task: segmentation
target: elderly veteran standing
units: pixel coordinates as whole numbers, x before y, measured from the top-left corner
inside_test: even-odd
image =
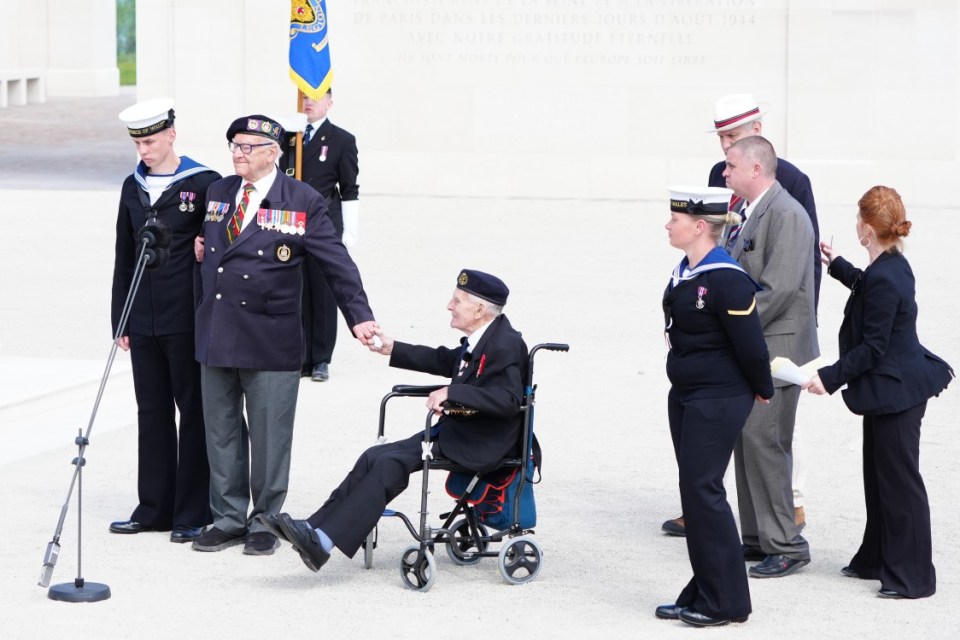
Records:
[[[329,217],[346,247],[351,248],[357,243],[359,234],[359,186],[357,182],[359,171],[357,142],[353,134],[333,124],[326,116],[333,105],[331,89],[320,100],[303,97],[303,109],[308,123],[303,134],[301,171],[302,181],[315,189],[327,199]],[[303,375],[309,375],[313,381],[322,382],[329,379],[329,368],[336,343],[338,318],[336,302],[317,262],[309,257],[304,262],[305,270],[303,296],[303,321],[305,336]],[[280,166],[290,176],[295,175],[296,155],[296,135],[288,132],[286,143],[288,152],[281,157]]]
[[[860,200],[855,232],[868,255],[868,266],[863,271],[833,253],[833,248],[824,242],[821,247],[830,275],[851,290],[839,334],[839,361],[822,369],[803,387],[814,394],[832,393],[842,388],[843,400],[852,412],[863,417],[863,479],[866,508],[866,524],[861,545],[849,565],[840,570],[846,576],[880,581],[880,598],[919,598],[931,596],[936,592],[936,572],[933,564],[929,502],[919,467],[920,430],[928,399],[945,389],[954,376],[948,364],[920,345],[916,328],[918,309],[915,297],[915,278],[902,250],[902,240],[912,228],[899,194],[892,188],[877,185],[866,192]]]
[[[199,536],[203,526],[210,523],[209,498],[209,471],[207,462],[199,366],[194,357],[194,281],[197,269],[192,244],[202,225],[206,190],[221,175],[189,158],[175,153],[174,100],[158,99],[138,103],[120,113],[141,159],[122,187],[116,229],[116,246],[111,309],[113,331],[116,336],[141,248],[136,234],[147,222],[165,224],[172,236],[167,260],[160,268],[144,270],[124,333],[118,338],[118,347],[131,351],[131,362],[138,409],[138,505],[128,520],[113,522],[109,531],[125,535],[154,530],[171,531],[171,542],[187,542]]]
[[[284,131],[275,120],[259,114],[235,120],[226,132],[236,174],[213,184],[208,192],[204,238],[198,240],[198,258],[202,258],[201,287],[197,312],[196,358],[201,364],[208,449],[211,471],[211,506],[214,522],[192,545],[198,551],[216,551],[244,542],[247,555],[271,555],[279,542],[253,518],[260,513],[276,513],[282,507],[287,490],[295,409],[298,392],[303,344],[300,303],[303,261],[309,255],[318,261],[342,311],[358,340],[365,344],[373,339],[376,326],[358,271],[327,216],[325,199],[311,187],[283,174],[276,166]]]
[[[670,187],[671,213],[667,228],[670,244],[686,253],[673,273],[664,295],[665,332],[668,348],[667,373],[672,385],[667,399],[670,429],[678,465],[681,502],[686,521],[686,540],[693,576],[674,603],[656,608],[656,617],[681,620],[695,626],[714,626],[745,621],[752,611],[748,583],[736,524],[722,483],[734,446],[755,401],[763,402],[774,394],[767,348],[763,336],[755,297],[760,288],[719,244],[725,225],[739,222],[739,214],[727,211],[732,190],[707,187]]]
[[[449,384],[429,394],[425,405],[440,418],[432,429],[432,452],[482,474],[493,470],[500,460],[517,452],[522,434],[523,422],[520,410],[526,373],[528,350],[522,338],[502,313],[510,290],[499,278],[483,272],[465,269],[461,271],[447,309],[451,314],[450,326],[466,335],[456,347],[430,347],[407,344],[382,335],[382,346],[370,349],[390,357],[390,366],[451,378]],[[353,469],[320,508],[306,520],[295,520],[287,514],[261,514],[261,523],[292,543],[307,567],[316,572],[327,562],[334,547],[352,558],[381,516],[386,505],[407,488],[410,474],[423,468],[422,430],[407,439],[368,448],[358,459]],[[477,410],[473,415],[446,414],[447,403]]]
[[[773,146],[762,136],[752,136],[737,141],[728,150],[724,174],[728,187],[745,200],[746,221],[730,254],[763,289],[757,296],[757,305],[770,357],[783,356],[798,364],[806,363],[819,355],[814,306],[814,281],[811,257],[814,234],[809,217],[800,204],[782,188],[775,178],[778,161]],[[800,391],[800,386],[777,380],[775,395],[769,404],[754,407],[735,449],[735,467],[744,559],[762,561],[749,569],[749,576],[757,578],[781,577],[791,574],[810,562],[810,550],[795,519],[792,485],[792,442]]]

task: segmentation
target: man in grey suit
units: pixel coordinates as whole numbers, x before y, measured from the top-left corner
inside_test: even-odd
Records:
[[[755,297],[770,357],[782,356],[802,365],[819,356],[814,305],[814,272],[810,258],[815,240],[811,221],[803,207],[776,180],[777,157],[773,145],[760,135],[737,140],[726,152],[726,167],[723,173],[727,186],[746,201],[747,219],[730,254],[764,289]],[[801,387],[775,379],[776,392],[770,403],[754,406],[734,451],[741,531],[745,559],[762,561],[749,569],[749,575],[757,578],[786,576],[810,562],[809,546],[795,521],[792,486],[792,440]]]

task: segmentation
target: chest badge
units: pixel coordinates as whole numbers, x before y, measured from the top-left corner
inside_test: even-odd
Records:
[[[276,258],[281,262],[287,262],[290,260],[292,253],[290,246],[286,244],[281,244],[277,247],[276,254]]]
[[[705,304],[703,298],[708,292],[708,288],[701,286],[698,289],[698,298],[695,305],[698,310],[704,309]]]

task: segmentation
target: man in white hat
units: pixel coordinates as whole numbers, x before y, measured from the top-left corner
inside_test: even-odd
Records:
[[[762,118],[770,110],[766,103],[758,103],[751,94],[738,93],[723,96],[716,102],[713,126],[706,131],[717,134],[724,154],[737,141],[747,137],[762,135]],[[815,240],[812,257],[814,268],[814,307],[816,311],[818,304],[822,268],[819,249],[819,228],[814,197],[809,177],[791,163],[781,158],[777,158],[776,180],[791,196],[801,204],[809,216],[814,230]],[[804,471],[795,450],[793,488],[796,524],[801,527],[805,526],[805,514],[803,506],[803,485]],[[711,168],[708,179],[708,187],[727,187],[723,173],[726,167],[726,160],[721,160]],[[668,535],[685,536],[685,523],[682,515],[665,521],[662,525],[662,531]],[[731,250],[742,227],[732,227],[728,233],[726,244],[727,250]],[[731,209],[741,213],[744,204],[742,198],[735,196],[731,201]],[[799,445],[799,438],[795,437],[795,445]]]
[[[116,249],[112,296],[112,326],[120,348],[130,351],[135,391],[138,407],[138,505],[129,519],[110,524],[111,533],[134,534],[146,531],[170,531],[171,542],[186,543],[199,536],[203,526],[211,522],[209,503],[209,473],[201,395],[200,368],[194,357],[194,282],[196,267],[192,244],[202,226],[207,187],[221,175],[175,151],[174,102],[168,98],[137,103],[120,113],[141,159],[122,187],[116,229]],[[120,321],[141,250],[137,232],[147,224],[167,226],[171,237],[165,261],[144,272],[126,324],[121,330]],[[179,428],[174,415],[179,412]]]
[[[737,141],[746,137],[762,135],[762,117],[769,110],[765,104],[759,103],[749,94],[732,94],[721,97],[716,103],[714,125],[710,132],[716,132],[724,154]],[[821,266],[819,248],[819,228],[814,197],[809,177],[791,163],[781,158],[777,158],[776,179],[787,192],[803,206],[810,218],[814,229],[816,242],[813,253],[815,284],[815,309],[818,302],[822,268]],[[726,183],[723,174],[725,167],[725,159],[712,166],[708,180],[708,186],[725,187]],[[734,203],[740,205],[739,199]],[[728,250],[732,243],[728,243]]]

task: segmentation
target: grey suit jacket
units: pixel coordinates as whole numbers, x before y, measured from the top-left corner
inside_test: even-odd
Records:
[[[809,257],[813,253],[814,231],[809,217],[804,209],[777,181],[770,188],[754,206],[730,254],[764,289],[756,295],[757,306],[770,357],[784,356],[801,365],[819,356],[814,305],[814,269]],[[775,386],[782,387],[789,383],[775,379]]]

